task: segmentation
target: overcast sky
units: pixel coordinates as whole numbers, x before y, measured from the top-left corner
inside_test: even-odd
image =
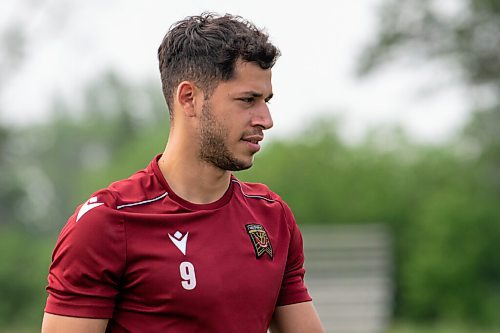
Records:
[[[0,121],[9,124],[43,121],[47,114],[50,98],[56,93],[76,101],[83,87],[104,72],[112,68],[131,82],[141,82],[148,79],[159,80],[156,53],[160,41],[171,24],[189,15],[198,14],[205,10],[241,15],[267,30],[272,40],[282,50],[282,56],[273,70],[274,97],[271,105],[275,126],[270,135],[293,136],[305,123],[323,113],[335,115],[344,121],[343,134],[349,138],[358,138],[368,127],[401,124],[417,139],[434,142],[444,139],[464,122],[466,105],[459,88],[440,89],[438,93],[429,94],[436,80],[446,75],[446,71],[438,66],[399,67],[385,67],[376,74],[364,79],[355,78],[354,72],[361,48],[374,37],[376,28],[375,10],[381,0],[333,1],[312,0],[299,2],[222,0],[216,1],[188,1],[176,2],[153,0],[90,0],[77,2],[68,0],[6,0],[0,6],[0,32],[9,24],[20,23],[26,27],[29,45],[23,65],[8,75],[0,100]]]

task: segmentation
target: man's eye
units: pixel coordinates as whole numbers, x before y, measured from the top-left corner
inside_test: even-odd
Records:
[[[254,98],[252,97],[247,97],[246,98],[242,98],[238,99],[246,103],[252,103],[254,102]]]

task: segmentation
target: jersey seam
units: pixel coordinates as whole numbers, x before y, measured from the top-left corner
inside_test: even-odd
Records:
[[[127,270],[128,262],[128,244],[127,229],[126,224],[125,217],[121,214],[123,226],[124,236],[124,264],[121,276],[120,282],[122,282]],[[120,289],[121,287],[121,283],[120,284]]]
[[[250,198],[258,199],[262,199],[269,202],[274,203],[276,200],[268,198],[268,197],[258,195],[254,195],[246,194],[243,190],[241,183],[237,180],[234,180],[234,179],[230,181],[237,183],[239,186],[241,192],[245,197]]]
[[[116,287],[120,288],[123,277],[125,275],[127,267],[127,252],[128,245],[127,238],[127,232],[125,218],[121,213],[121,219],[123,231],[124,243],[124,264],[122,269],[122,273],[120,279],[119,285]],[[116,197],[114,192],[108,190],[108,192],[113,198],[115,202],[117,201],[117,197]],[[120,209],[118,205],[117,204],[116,208],[118,211]]]
[[[282,201],[278,200],[278,204],[279,203],[282,210],[282,213],[284,217],[287,227],[290,233],[291,236],[296,226],[296,223],[290,223],[294,221],[288,216],[286,209],[284,205],[285,205]]]
[[[150,199],[132,203],[120,205],[117,205],[116,208],[118,210],[129,207],[137,206],[154,202],[164,198],[167,196],[168,196],[168,192],[166,192],[161,195],[157,197]]]

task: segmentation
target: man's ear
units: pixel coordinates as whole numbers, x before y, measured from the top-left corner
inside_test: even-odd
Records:
[[[188,81],[183,81],[178,85],[177,92],[177,100],[182,109],[184,113],[187,117],[192,117],[196,115],[196,109],[197,103],[204,97],[200,96],[200,92],[201,93],[200,89],[196,87],[195,83]]]

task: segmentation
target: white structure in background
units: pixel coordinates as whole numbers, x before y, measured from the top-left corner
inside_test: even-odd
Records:
[[[392,272],[392,243],[389,231],[384,225],[362,225],[301,227],[303,234],[306,259],[306,281],[326,331],[333,333],[380,333],[386,330],[390,322],[392,310],[393,289]]]

